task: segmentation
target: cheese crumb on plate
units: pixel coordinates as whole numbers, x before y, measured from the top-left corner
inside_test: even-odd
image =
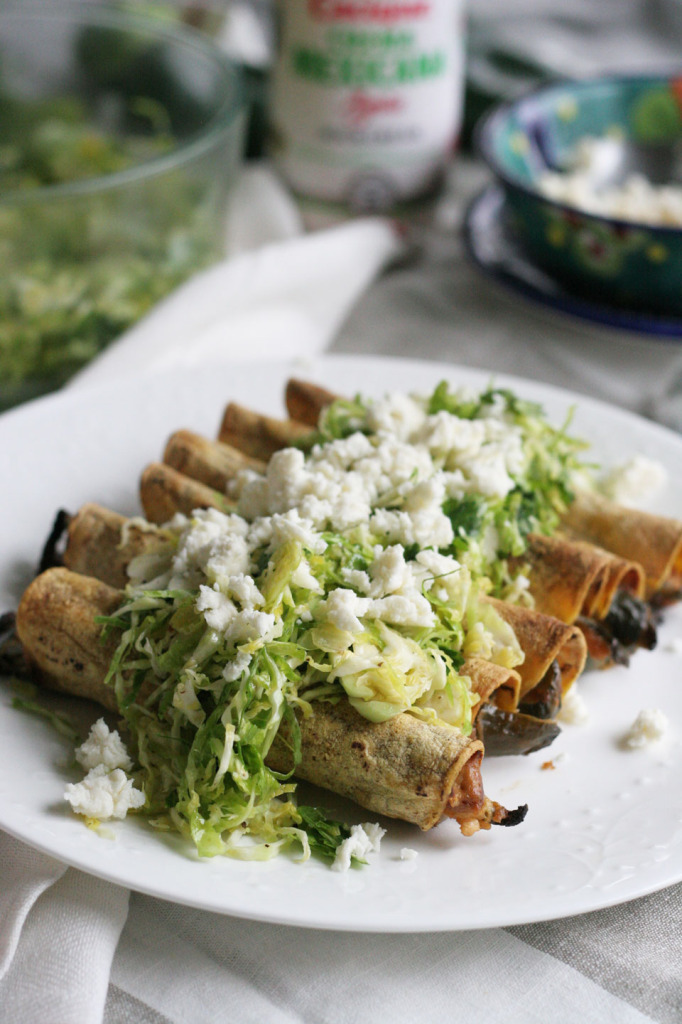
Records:
[[[668,719],[660,709],[654,708],[641,710],[625,735],[623,739],[624,746],[630,749],[636,749],[658,741],[664,736],[668,728]]]
[[[145,804],[145,794],[136,788],[126,772],[133,767],[133,763],[118,732],[110,729],[102,717],[92,727],[86,740],[75,752],[76,760],[88,771],[82,782],[67,785],[64,796],[65,800],[71,804],[74,812],[87,818],[100,820],[123,819],[129,810],[138,809]]]

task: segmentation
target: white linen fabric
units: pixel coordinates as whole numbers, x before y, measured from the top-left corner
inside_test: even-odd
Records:
[[[409,936],[337,934],[238,921],[135,894],[62,865],[0,833],[0,1024],[223,1024],[324,1024],[446,1022],[463,1016],[473,1024],[585,1024],[638,1024],[649,1021],[668,1024],[682,1020],[682,885],[617,908],[563,921],[469,933]],[[380,274],[404,250],[389,224],[379,220],[354,222],[317,235],[302,236],[295,212],[265,168],[258,168],[243,181],[230,228],[232,258],[177,291],[70,385],[81,388],[99,379],[213,358],[307,356],[326,349],[440,359],[547,380],[664,419],[677,403],[673,380],[682,374],[682,352],[678,346],[597,329],[542,314],[494,289],[467,265],[452,228],[479,178],[477,169],[468,177],[462,164],[454,181],[447,230],[431,232],[402,264]]]
[[[126,890],[67,867],[0,832],[0,869],[2,881],[0,901],[0,1020],[5,1024],[22,1024],[39,1020],[48,1024],[88,1024],[101,1021],[108,987],[112,959],[127,915],[129,895]]]
[[[263,166],[245,171],[232,199],[227,231],[228,255],[224,261],[199,274],[171,294],[70,382],[73,388],[99,380],[111,381],[141,371],[153,372],[174,365],[197,365],[211,361],[249,361],[274,357],[281,359],[312,357],[327,348],[353,304],[381,269],[402,250],[402,243],[389,221],[370,218],[348,223],[317,234],[304,235],[293,204],[273,174]]]
[[[505,930],[410,936],[363,936],[310,931],[231,920],[134,895],[122,944],[114,962],[104,1024],[166,1021],[175,1024],[229,1024],[365,1024],[370,1021],[410,1024],[425,1021],[453,1021],[465,1007],[465,1019],[472,1024],[548,1024],[572,1024],[597,1021],[612,1024],[643,1024],[653,1018],[582,975],[570,965],[537,950]],[[163,963],[159,962],[158,941],[163,936]],[[551,1001],[551,993],[561,992],[561,1000]],[[154,1013],[145,1018],[142,1008]]]

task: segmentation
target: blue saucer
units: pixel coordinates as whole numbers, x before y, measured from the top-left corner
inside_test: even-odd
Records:
[[[565,285],[551,277],[529,261],[505,228],[504,192],[497,185],[490,185],[472,202],[465,217],[464,230],[465,246],[473,262],[488,276],[517,294],[556,311],[609,328],[615,328],[669,341],[682,338],[682,319],[659,316],[593,302],[570,292]]]

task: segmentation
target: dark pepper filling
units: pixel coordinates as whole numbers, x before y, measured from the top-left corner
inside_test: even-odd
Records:
[[[660,613],[648,603],[624,591],[618,591],[607,615],[602,621],[580,616],[577,622],[586,637],[590,658],[604,667],[614,664],[627,666],[631,655],[637,648],[653,649],[657,642],[657,625],[660,620]]]

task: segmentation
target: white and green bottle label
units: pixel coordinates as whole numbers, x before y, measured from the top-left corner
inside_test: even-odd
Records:
[[[464,36],[462,0],[279,0],[279,47],[272,82],[270,109],[273,159],[292,188],[303,197],[342,204],[354,211],[381,211],[428,193],[438,182],[455,147],[461,123],[464,76]]]

